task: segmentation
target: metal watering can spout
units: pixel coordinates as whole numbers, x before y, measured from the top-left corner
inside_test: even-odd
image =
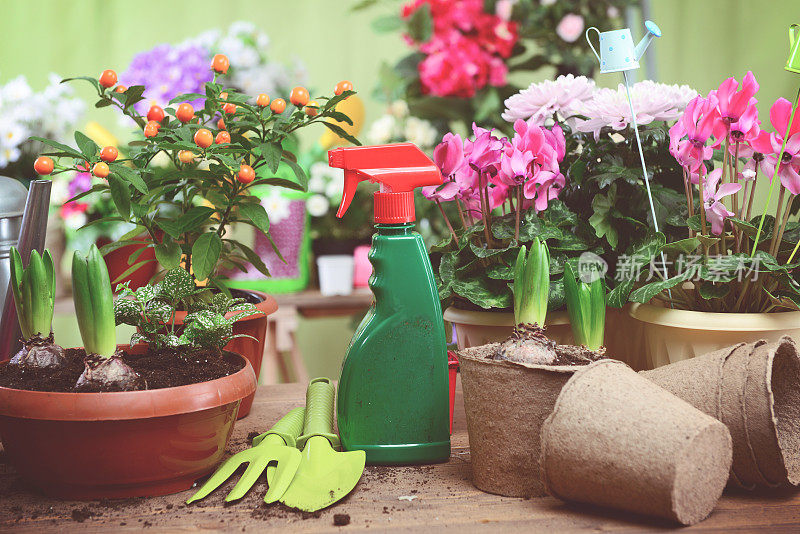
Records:
[[[660,28],[652,21],[648,20],[644,22],[647,32],[645,35],[635,47],[634,54],[636,61],[639,61],[650,44],[654,37],[658,37],[662,36]]]

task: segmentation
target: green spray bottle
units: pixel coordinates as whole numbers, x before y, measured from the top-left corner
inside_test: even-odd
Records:
[[[417,147],[410,143],[388,145],[339,148],[329,151],[329,166],[344,169],[344,192],[337,215],[340,219],[349,207],[359,183],[366,180],[381,184],[374,196],[374,220],[376,229],[369,255],[374,270],[368,284],[376,298],[356,331],[347,350],[340,375],[337,403],[338,430],[344,450],[364,450],[369,464],[399,464],[430,463],[447,460],[450,456],[448,365],[444,326],[435,279],[423,240],[414,229],[414,191],[416,187],[442,184],[442,176],[435,164]]]

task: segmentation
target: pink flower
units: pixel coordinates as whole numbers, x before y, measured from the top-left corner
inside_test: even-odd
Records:
[[[464,155],[463,142],[461,138],[458,134],[446,133],[442,142],[434,148],[433,158],[435,163],[439,168],[443,176],[448,177],[452,176],[464,163]]]
[[[748,112],[757,119],[757,113],[755,110],[755,105],[757,101],[753,96],[758,91],[759,86],[752,72],[748,71],[744,78],[739,90],[739,83],[732,77],[727,79],[721,83],[716,93],[721,124],[728,133],[732,124],[738,122]]]
[[[722,174],[722,168],[717,168],[709,173],[706,177],[703,193],[704,205],[707,220],[711,223],[711,230],[715,235],[719,235],[723,232],[725,219],[736,215],[727,209],[721,200],[725,197],[729,196],[737,192],[742,188],[741,184],[735,183],[726,183],[719,185]]]
[[[584,20],[582,16],[571,13],[565,15],[556,27],[556,34],[565,41],[571,43],[576,41],[581,35],[584,29]]]
[[[705,144],[714,132],[715,125],[718,124],[719,115],[716,99],[711,94],[709,98],[696,97],[688,104],[684,113],[676,124],[669,130],[671,151],[682,166],[695,171],[699,165],[713,156],[713,148]],[[689,138],[681,140],[685,136]]]
[[[476,170],[480,172],[489,172],[491,175],[495,173],[499,164],[501,152],[504,145],[502,140],[494,136],[493,131],[482,128],[473,123],[473,131],[476,139],[471,143],[468,158],[469,164]]]
[[[776,131],[772,133],[761,131],[757,137],[750,143],[753,149],[764,155],[764,159],[761,163],[761,168],[771,181],[777,165],[777,173],[782,185],[788,189],[794,196],[800,193],[800,134],[800,120],[796,112],[789,134],[780,164],[778,164],[777,158],[784,140],[783,136],[789,126],[789,120],[792,105],[787,99],[779,98],[772,106],[770,112],[770,122]]]
[[[500,168],[497,176],[500,182],[506,185],[520,185],[526,182],[532,175],[531,165],[535,158],[535,154],[530,151],[523,151],[512,145],[508,151],[502,153],[500,159]]]

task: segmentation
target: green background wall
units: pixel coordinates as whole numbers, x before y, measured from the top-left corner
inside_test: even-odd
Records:
[[[35,88],[43,88],[49,71],[64,75],[98,75],[105,67],[123,71],[134,54],[163,42],[177,42],[211,28],[223,28],[237,20],[249,20],[264,29],[271,37],[271,58],[300,59],[309,69],[309,88],[327,93],[339,79],[350,79],[355,85],[367,105],[367,124],[381,113],[381,105],[371,97],[380,63],[395,60],[408,50],[398,34],[375,34],[369,25],[374,18],[399,7],[400,2],[388,2],[367,11],[350,12],[354,1],[308,0],[269,1],[237,0],[0,0],[0,83],[23,73]],[[656,61],[659,82],[688,83],[703,93],[715,87],[728,75],[740,79],[748,69],[754,72],[762,87],[759,93],[761,119],[767,123],[769,105],[780,95],[792,99],[800,78],[782,70],[788,51],[787,26],[800,20],[800,3],[796,0],[652,0],[650,17],[660,25],[664,36],[652,44],[650,61]],[[346,318],[302,322],[298,336],[312,374],[335,374],[352,325]],[[89,117],[114,130],[118,126],[113,112],[92,109]],[[77,331],[71,318],[61,317],[57,323],[58,334],[76,337]],[[599,82],[613,86],[621,80],[610,74]],[[82,86],[79,93],[90,100],[92,94]],[[635,37],[641,36],[642,26],[631,28]]]

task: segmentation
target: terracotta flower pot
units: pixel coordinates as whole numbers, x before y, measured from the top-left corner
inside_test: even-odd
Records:
[[[444,319],[454,324],[456,332],[459,350],[502,341],[509,337],[513,331],[514,319],[512,312],[463,310],[450,306],[444,312]],[[625,308],[607,308],[605,342],[608,356],[625,362],[637,371],[644,368],[644,361],[639,361],[641,351],[630,349],[640,347],[641,334],[636,323],[631,321]],[[573,344],[574,342],[568,315],[564,310],[559,312],[549,312],[547,316],[547,336],[561,344]]]
[[[264,314],[256,314],[239,318],[233,325],[233,334],[245,334],[251,336],[256,340],[244,337],[236,338],[225,346],[225,350],[239,354],[245,357],[250,363],[258,380],[260,376],[261,366],[266,342],[268,322],[268,316],[276,311],[278,306],[274,298],[262,292],[251,290],[240,290],[256,296],[261,300],[255,307]],[[243,399],[239,411],[238,417],[242,418],[249,414],[254,397],[255,391]],[[180,311],[175,313],[174,319],[177,326],[182,326],[188,312]]]
[[[742,342],[752,342],[762,339],[776,343],[784,334],[800,341],[800,311],[793,311],[770,313],[717,313],[670,309],[648,304],[633,304],[629,310],[629,314],[635,324],[635,329],[641,332],[639,346],[634,348],[641,356],[646,365],[645,369],[651,369],[711,352]]]
[[[104,393],[57,393],[21,390],[0,387],[0,436],[6,454],[24,482],[46,494],[62,498],[84,500],[162,495],[186,490],[199,478],[211,472],[221,460],[233,429],[240,403],[255,391],[257,383],[252,366],[245,360],[245,366],[234,374],[211,381],[177,387],[140,391]],[[238,354],[229,354],[230,358],[243,359]]]

